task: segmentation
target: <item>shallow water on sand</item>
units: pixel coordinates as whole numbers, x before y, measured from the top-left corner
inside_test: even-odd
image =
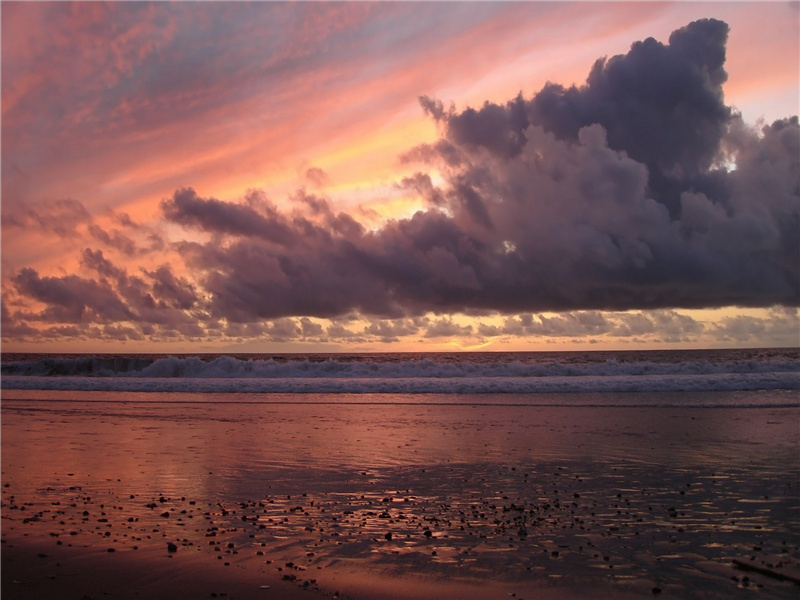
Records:
[[[651,596],[654,588],[677,597],[762,597],[794,597],[796,586],[772,575],[800,576],[800,453],[797,408],[590,407],[531,405],[511,400],[499,406],[473,397],[460,403],[357,402],[322,396],[278,403],[214,402],[214,395],[169,396],[109,401],[73,393],[68,401],[33,400],[22,392],[7,392],[2,401],[3,538],[6,542],[39,536],[46,541],[115,547],[121,551],[174,541],[182,551],[205,553],[210,559],[275,570],[303,585],[334,589],[357,573],[391,578],[395,586],[426,579],[468,583],[489,595],[532,597],[537,591],[557,589],[583,595],[611,590]],[[734,568],[734,559],[766,570],[773,575]]]

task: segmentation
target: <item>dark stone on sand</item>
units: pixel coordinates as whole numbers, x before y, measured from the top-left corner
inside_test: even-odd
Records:
[[[177,552],[178,548],[177,545],[172,542],[168,542],[167,544],[167,548],[168,552],[172,553]]]
[[[171,514],[167,511],[166,511],[160,515],[161,517],[168,518],[170,515]]]
[[[392,538],[392,534],[393,533],[390,532],[386,533],[385,536],[384,536],[386,540],[391,540]]]
[[[651,589],[653,595],[657,595],[661,594],[662,590],[661,588],[657,587],[653,587],[652,590]]]

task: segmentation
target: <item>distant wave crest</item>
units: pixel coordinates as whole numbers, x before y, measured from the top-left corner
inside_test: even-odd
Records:
[[[75,358],[51,358],[2,364],[2,387],[6,389],[46,389],[132,391],[172,391],[270,393],[511,393],[675,391],[800,390],[800,369],[794,360],[740,360],[626,361],[613,358],[603,361],[516,360],[458,359],[438,360],[430,355],[421,358],[388,360],[297,359],[293,360],[245,359],[228,356],[206,357],[118,357],[86,356]]]

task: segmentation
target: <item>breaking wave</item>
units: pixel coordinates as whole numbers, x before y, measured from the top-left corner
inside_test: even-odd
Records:
[[[683,358],[679,355],[638,355],[632,360],[614,356],[565,354],[510,353],[496,356],[485,354],[352,355],[348,357],[296,356],[292,358],[213,356],[174,356],[160,357],[86,356],[3,362],[2,388],[7,389],[39,389],[172,392],[313,393],[389,393],[426,394],[686,391],[800,390],[800,363],[788,352],[768,357],[740,352],[736,354],[707,357],[689,353]]]

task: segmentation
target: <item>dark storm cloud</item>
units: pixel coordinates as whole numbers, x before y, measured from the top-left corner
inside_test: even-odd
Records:
[[[552,129],[575,135],[579,127],[592,123],[601,123],[610,133],[609,142],[612,147],[625,150],[635,159],[646,164],[650,169],[670,171],[678,168],[688,175],[701,172],[709,167],[715,156],[718,144],[725,131],[730,109],[724,105],[722,87],[727,78],[724,66],[728,26],[720,21],[710,19],[696,22],[673,33],[666,46],[651,38],[633,45],[627,55],[596,62],[582,90],[570,90],[561,96],[553,86],[537,96],[533,107],[545,123],[552,123]],[[580,123],[572,124],[559,120],[564,114],[562,103],[570,93],[577,107],[571,114],[585,115]]]
[[[17,293],[35,300],[44,305],[41,310],[24,312],[19,311],[12,316],[3,304],[3,336],[16,335],[29,338],[36,331],[28,325],[32,322],[72,324],[82,336],[97,336],[114,339],[142,339],[141,335],[166,335],[196,337],[205,336],[205,331],[197,322],[198,315],[191,313],[200,303],[193,284],[184,278],[175,276],[166,264],[151,272],[143,271],[146,278],[128,274],[126,270],[114,264],[101,251],[85,248],[81,256],[81,266],[99,276],[99,279],[83,277],[75,274],[60,276],[41,276],[36,270],[29,268],[22,269],[11,278]],[[47,336],[49,332],[68,331],[55,327],[41,330],[42,335]],[[100,328],[90,328],[93,323],[105,324]]]
[[[148,272],[148,275],[154,280],[153,291],[156,296],[173,307],[186,310],[191,308],[198,302],[199,298],[193,285],[187,280],[181,277],[177,277],[173,274],[168,266],[163,265],[153,272]]]
[[[528,102],[521,95],[504,105],[486,103],[478,110],[468,108],[460,113],[445,113],[440,105],[426,98],[421,101],[425,110],[447,124],[447,139],[458,147],[484,149],[498,156],[510,157],[519,155],[527,144],[526,129],[532,125],[541,127],[561,140],[578,141],[580,129],[597,123],[607,131],[609,148],[622,151],[648,168],[650,178],[648,191],[659,201],[667,205],[673,215],[677,214],[680,192],[691,186],[704,191],[718,185],[707,171],[714,161],[731,116],[731,110],[724,104],[722,86],[727,78],[724,66],[728,26],[720,21],[709,19],[695,22],[672,33],[667,46],[651,38],[633,44],[628,54],[596,60],[584,86],[567,88],[550,82]]]
[[[85,248],[81,257],[81,263],[88,269],[96,272],[103,277],[109,279],[117,281],[124,277],[124,270],[114,265],[111,261],[106,258],[101,250],[93,250],[89,248]]]
[[[4,338],[21,338],[38,335],[38,331],[26,323],[19,320],[16,315],[13,315],[6,305],[4,300],[0,302],[0,329]]]
[[[93,321],[126,321],[134,316],[132,312],[120,299],[113,289],[104,281],[99,282],[74,275],[59,277],[41,277],[34,269],[24,268],[11,279],[20,292],[48,306],[41,315],[43,321],[77,323]]]
[[[162,210],[167,218],[177,223],[209,232],[241,236],[258,237],[284,245],[293,245],[296,239],[293,232],[283,216],[271,205],[266,202],[262,202],[259,210],[251,205],[225,203],[212,198],[206,199],[198,197],[193,189],[185,188],[175,192],[172,198],[162,202]]]
[[[399,189],[406,189],[414,191],[430,205],[436,207],[444,206],[446,202],[442,191],[434,186],[430,177],[427,173],[417,172],[413,176],[404,178],[395,186]]]
[[[180,329],[190,326],[195,322],[188,311],[196,307],[199,299],[191,282],[182,277],[176,277],[167,265],[162,265],[152,272],[141,270],[148,278],[128,274],[125,270],[115,266],[105,259],[100,251],[93,252],[87,248],[83,255],[83,264],[110,278],[110,284],[131,312],[130,320],[135,322],[157,324],[166,329]]]

